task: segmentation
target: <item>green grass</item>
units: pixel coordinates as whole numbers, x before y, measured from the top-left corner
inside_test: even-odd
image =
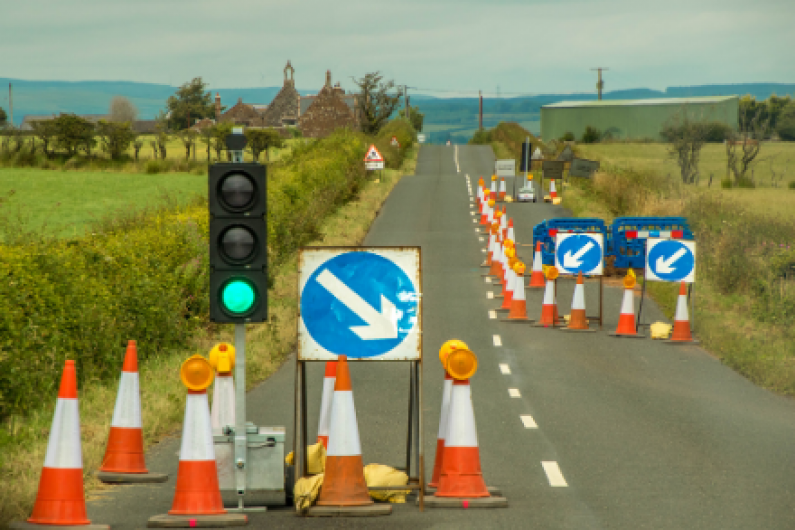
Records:
[[[93,221],[121,208],[132,210],[148,208],[163,201],[164,192],[173,196],[181,203],[197,195],[207,196],[207,176],[186,173],[146,174],[107,172],[59,171],[34,169],[0,168],[0,197],[8,197],[0,207],[0,216],[17,218],[21,215],[28,229],[59,237],[76,237],[84,234]]]

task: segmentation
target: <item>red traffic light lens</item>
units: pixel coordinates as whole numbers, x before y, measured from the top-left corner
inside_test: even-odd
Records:
[[[225,207],[230,210],[238,212],[247,210],[255,203],[255,185],[252,179],[248,175],[241,173],[231,173],[223,178],[220,183],[219,190],[219,198]]]

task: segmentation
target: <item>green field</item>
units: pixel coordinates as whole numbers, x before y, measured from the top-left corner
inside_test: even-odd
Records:
[[[0,197],[4,198],[0,208],[0,219],[21,219],[29,230],[61,237],[81,236],[91,224],[93,219],[100,219],[109,213],[148,208],[164,202],[167,195],[181,204],[197,194],[207,196],[207,176],[184,173],[145,174],[110,172],[92,172],[5,168],[0,168]]]

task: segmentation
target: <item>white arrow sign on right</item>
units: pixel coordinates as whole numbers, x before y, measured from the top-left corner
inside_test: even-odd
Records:
[[[381,309],[380,313],[327,269],[318,275],[317,282],[366,322],[366,326],[351,326],[351,330],[364,340],[393,339],[398,337],[396,310],[394,304],[381,294]]]
[[[567,251],[564,257],[564,267],[567,269],[575,269],[579,268],[583,264],[581,259],[589,250],[595,246],[593,242],[589,241],[587,244],[574,254],[572,255],[571,251]]]

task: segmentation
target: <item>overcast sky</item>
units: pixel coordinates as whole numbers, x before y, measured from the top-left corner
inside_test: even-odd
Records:
[[[754,82],[795,82],[795,62],[790,58],[795,45],[795,0],[392,0],[281,0],[0,0],[0,77],[40,80],[122,80],[179,85],[199,75],[214,88],[281,86],[286,59],[293,61],[297,88],[314,89],[322,85],[326,68],[347,90],[355,87],[350,79],[378,69],[388,78],[437,96],[483,92],[503,94],[595,91],[596,73],[589,68],[605,66],[605,90],[645,87],[659,89],[669,86]]]

